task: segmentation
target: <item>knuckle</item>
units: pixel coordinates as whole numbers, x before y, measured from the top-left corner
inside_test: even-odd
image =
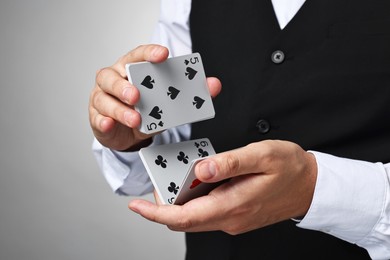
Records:
[[[136,48],[130,51],[125,55],[122,58],[122,60],[125,59],[135,60],[138,55],[138,53],[143,51],[145,49],[145,45],[138,45]]]
[[[112,66],[115,70],[119,70],[117,69],[119,68],[125,64],[128,57],[132,57],[133,56],[132,52],[128,52],[128,53],[120,57]]]
[[[88,113],[89,118],[89,122],[91,127],[94,127],[95,117],[96,117],[94,112],[93,109],[89,108],[89,115]]]
[[[123,90],[125,86],[125,82],[126,83],[122,78],[116,78],[113,82],[113,83],[112,87],[115,93],[116,91],[118,96],[119,96]]]
[[[233,221],[229,221],[229,224],[231,225],[226,225],[225,229],[222,231],[231,235],[239,235],[247,232],[261,226],[257,226],[256,223],[254,223],[250,221],[239,221],[243,219],[240,217],[238,220],[237,218]]]
[[[125,73],[124,67],[127,63],[140,61],[140,57],[144,56],[141,54],[144,52],[145,46],[146,45],[139,45],[133,49],[129,51],[124,55],[121,56],[115,63],[112,67],[115,70],[119,73],[124,77],[126,76]]]
[[[95,88],[91,93],[90,95],[89,102],[89,108],[91,109],[96,108],[96,103],[97,99],[98,91],[97,92]]]
[[[109,99],[107,99],[107,95],[106,93],[102,91],[98,91],[94,96],[92,103],[92,107],[99,113],[106,116],[109,116],[111,111],[110,110],[108,105]],[[112,112],[118,112],[114,110],[119,110],[116,108],[114,108]]]
[[[91,95],[91,103],[93,107],[98,108],[101,103],[102,95],[102,91],[94,90],[92,94]]]
[[[183,214],[178,214],[181,216],[178,216],[176,220],[174,225],[172,225],[168,226],[169,229],[177,231],[183,231],[191,229],[193,227],[193,223],[189,218],[187,215]]]
[[[247,222],[243,221],[243,216],[245,216],[251,213],[246,210],[239,207],[234,207],[225,214],[229,216],[229,218],[220,226],[224,227],[222,231],[227,233],[231,235],[235,235],[242,234],[245,229],[246,223]],[[246,208],[245,205],[244,208]]]
[[[96,83],[99,85],[101,85],[104,79],[108,76],[109,70],[110,69],[106,67],[106,68],[99,69],[96,73]]]
[[[239,233],[233,231],[227,230],[225,231],[224,232],[232,236],[235,236],[239,234]]]
[[[146,49],[144,48],[148,45],[142,44],[141,44],[137,46],[135,50],[141,50]]]
[[[237,225],[231,225],[229,226],[223,230],[224,232],[229,234],[230,235],[236,236],[237,235],[241,233],[240,230],[241,232],[241,227]]]
[[[91,106],[93,104],[95,96],[96,96],[97,91],[97,87],[95,86],[92,90],[89,96],[89,106]]]
[[[226,157],[225,165],[226,169],[224,169],[228,172],[237,172],[239,170],[240,166],[240,162],[238,158],[232,153],[228,153]]]
[[[186,230],[190,229],[193,225],[192,221],[186,218],[182,218],[178,220],[178,224],[177,227],[181,230]]]
[[[100,73],[104,68],[99,68],[101,69],[96,70],[95,75],[96,79]]]
[[[167,228],[171,230],[172,231],[180,231],[180,230],[176,228],[177,227],[171,225],[167,225]]]
[[[261,160],[263,164],[269,165],[276,161],[277,160],[279,156],[279,153],[275,145],[274,141],[270,141],[265,141],[262,143],[261,152]]]
[[[92,94],[90,100],[89,98],[88,109],[90,115],[93,111],[95,111],[95,108],[93,102],[94,102],[92,96]]]
[[[119,120],[123,122],[124,120],[123,115],[124,113],[120,107],[117,107],[113,108],[113,112],[112,110],[114,117],[118,120]]]

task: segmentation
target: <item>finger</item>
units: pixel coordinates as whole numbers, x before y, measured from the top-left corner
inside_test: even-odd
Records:
[[[92,100],[92,107],[96,109],[98,113],[105,117],[109,117],[118,122],[131,128],[135,128],[138,127],[141,121],[140,114],[126,105],[119,101],[113,97],[101,91],[95,94]],[[102,122],[96,122],[95,125],[101,125]]]
[[[174,215],[179,214],[180,210],[180,206],[170,205],[169,206],[165,205],[157,205],[145,200],[138,199],[132,201],[128,204],[129,209],[133,211],[147,219],[154,222],[166,225],[170,225],[174,224],[177,219]]]
[[[196,176],[202,181],[207,182],[216,182],[227,179],[237,176],[250,173],[257,173],[262,172],[262,163],[267,156],[266,147],[260,148],[260,144],[255,145],[251,144],[244,147],[226,152],[215,155],[198,163],[195,169]]]
[[[182,206],[172,205],[157,205],[144,200],[134,200],[129,203],[129,209],[149,220],[160,224],[167,225],[171,230],[192,232],[216,230],[220,228],[218,221],[214,221],[217,217],[216,213],[220,214],[221,210],[217,210],[219,203],[210,196],[204,196],[191,201]]]
[[[124,78],[115,70],[111,68],[105,68],[98,71],[96,77],[96,83],[99,88],[103,91],[117,98],[123,102],[131,105],[135,105],[139,101],[140,95],[138,89],[131,84],[128,80]]]
[[[209,89],[210,94],[213,98],[217,96],[220,92],[222,87],[221,81],[217,78],[213,77],[209,77],[208,79],[207,77],[207,82]]]
[[[126,76],[125,65],[128,63],[146,61],[157,63],[164,61],[168,58],[169,52],[167,48],[160,45],[152,44],[147,45],[141,45],[129,52],[125,55],[120,58],[113,66],[114,69],[118,71],[123,78],[127,77]]]
[[[97,92],[95,89],[91,94],[90,97],[88,110],[89,112],[89,119],[90,125],[93,131],[99,135],[104,134],[108,132],[113,128],[115,124],[114,120],[108,117],[102,116],[104,115],[99,114],[98,110],[94,107],[94,101],[93,101]]]
[[[108,133],[113,129],[115,125],[115,121],[112,118],[104,116],[100,114],[99,114],[97,110],[93,108],[90,108],[90,121],[91,127],[95,134],[95,135],[100,136],[104,135]]]
[[[130,83],[127,79],[127,77],[125,69],[125,65],[128,63],[144,61],[157,62],[161,62],[167,59],[169,53],[168,49],[162,46],[158,45],[142,45],[131,51],[119,59],[112,67],[106,68],[99,70],[96,74],[96,81],[99,87],[104,91],[116,97],[120,100],[128,104],[133,105],[137,103],[139,99],[139,91],[133,86]]]

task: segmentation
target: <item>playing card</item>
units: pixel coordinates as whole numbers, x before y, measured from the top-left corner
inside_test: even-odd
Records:
[[[206,195],[212,190],[217,187],[220,183],[204,183],[200,181],[196,178],[195,171],[195,167],[200,161],[206,158],[201,158],[193,161],[183,182],[175,200],[173,204],[180,205],[184,204],[188,201],[201,196]]]
[[[205,74],[200,54],[197,53],[186,55],[167,59],[164,63],[153,63],[147,62],[131,63],[126,65],[126,70],[129,80],[140,92],[140,100],[134,107],[141,115],[141,124],[139,130],[144,133],[148,134],[153,133],[184,124],[213,118],[215,114],[214,108],[208,88]]]
[[[140,156],[159,197],[163,204],[173,204],[182,184],[184,181],[192,162],[197,159],[205,157],[216,153],[215,152],[208,138],[203,138],[194,140],[182,142],[142,148],[139,152]]]

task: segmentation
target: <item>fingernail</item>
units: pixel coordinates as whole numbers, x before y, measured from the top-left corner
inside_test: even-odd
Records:
[[[126,123],[129,127],[132,127],[132,124],[131,126],[133,119],[133,113],[132,113],[128,111],[124,113],[124,119]]]
[[[155,47],[152,53],[152,56],[155,57],[159,58],[163,51],[163,48],[159,47]]]
[[[130,87],[126,87],[126,89],[125,87],[122,94],[123,96],[123,97],[124,100],[122,100],[128,104],[130,104],[130,100],[132,95],[132,89]]]
[[[207,180],[213,178],[216,174],[216,167],[215,163],[211,161],[212,162],[204,162],[200,164],[199,168],[202,179]]]

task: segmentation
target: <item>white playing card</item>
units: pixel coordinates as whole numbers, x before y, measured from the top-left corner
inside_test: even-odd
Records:
[[[162,203],[165,204],[173,204],[182,184],[184,181],[191,164],[194,160],[214,154],[216,154],[208,138],[203,138],[194,140],[177,143],[168,144],[143,148],[139,152],[140,156],[151,180]]]
[[[219,185],[219,183],[207,183],[201,182],[196,178],[195,171],[195,167],[198,163],[206,158],[200,158],[193,161],[184,180],[173,204],[181,205],[193,199],[207,194]]]
[[[214,108],[207,84],[202,61],[199,52],[187,55],[167,59],[164,63],[153,63],[147,62],[131,63],[126,65],[126,70],[129,81],[140,91],[140,101],[135,105],[135,109],[141,114],[141,125],[139,129],[141,132],[149,134],[161,131],[166,129],[185,124],[213,118],[215,114]]]

